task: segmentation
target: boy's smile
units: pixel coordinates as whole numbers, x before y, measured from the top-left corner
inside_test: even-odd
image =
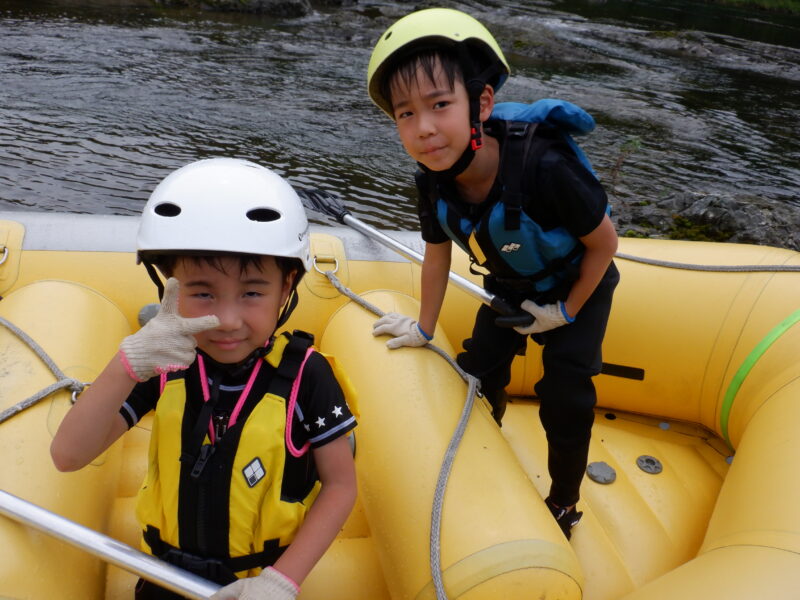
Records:
[[[182,259],[176,263],[173,275],[180,281],[179,310],[181,315],[188,318],[214,314],[220,319],[220,326],[195,335],[199,347],[216,361],[223,363],[236,363],[242,361],[256,349],[264,346],[275,330],[279,312],[286,300],[291,287],[292,276],[285,278],[273,257],[265,257],[260,260],[260,269],[254,264],[250,264],[242,271],[238,257],[220,257],[219,263],[221,270],[205,261]]]

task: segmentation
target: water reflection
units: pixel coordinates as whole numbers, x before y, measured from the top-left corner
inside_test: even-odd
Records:
[[[416,228],[410,160],[405,156],[387,119],[371,105],[364,91],[364,73],[374,38],[395,18],[411,7],[375,1],[338,9],[320,9],[298,20],[160,9],[137,1],[78,3],[11,0],[0,11],[0,207],[110,214],[137,214],[155,183],[176,167],[201,157],[227,155],[248,158],[272,166],[298,183],[344,194],[355,213],[374,225]],[[693,3],[691,29],[705,27],[715,35],[680,32],[688,4],[657,2],[560,3],[549,7],[523,6],[505,0],[465,7],[488,24],[508,50],[515,74],[500,100],[528,101],[541,97],[563,97],[584,106],[598,118],[599,130],[583,142],[600,172],[608,180],[627,140],[638,137],[643,143],[614,178],[614,190],[621,200],[656,198],[680,189],[707,191],[745,190],[781,203],[797,203],[800,184],[800,51],[734,37],[746,25],[749,39],[800,45],[800,28],[790,20],[770,22],[731,17],[733,25],[707,18]],[[547,40],[549,53],[536,46],[531,30]]]

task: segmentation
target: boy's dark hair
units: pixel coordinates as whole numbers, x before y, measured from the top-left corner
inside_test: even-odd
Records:
[[[401,53],[389,62],[384,72],[379,91],[392,104],[392,81],[398,81],[407,86],[419,80],[421,70],[429,80],[433,82],[436,68],[440,66],[452,91],[456,79],[466,84],[469,79],[477,77],[482,81],[495,87],[497,83],[497,72],[484,81],[485,70],[497,61],[482,45],[469,40],[458,46],[439,45],[419,47],[407,53]]]
[[[392,82],[397,81],[406,86],[419,81],[420,70],[429,81],[434,82],[437,67],[441,68],[448,82],[450,89],[454,89],[455,80],[464,81],[465,77],[465,71],[460,55],[455,48],[436,47],[438,48],[425,48],[406,55],[400,56],[387,67],[380,85],[380,92],[392,105]]]
[[[207,264],[224,273],[221,258],[226,257],[231,257],[238,260],[241,274],[251,266],[255,266],[258,270],[262,269],[261,259],[266,257],[259,255],[231,253],[224,254],[167,254],[150,257],[150,261],[167,277],[172,277],[178,260],[186,260],[198,264]],[[304,269],[301,259],[292,257],[272,256],[285,279],[293,270],[297,272],[294,283],[297,284],[304,274]]]

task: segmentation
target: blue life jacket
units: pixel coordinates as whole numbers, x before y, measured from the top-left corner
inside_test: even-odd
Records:
[[[518,289],[529,289],[533,293],[545,292],[566,281],[574,280],[584,249],[583,244],[563,227],[545,230],[522,210],[531,194],[522,187],[529,169],[534,167],[547,149],[556,141],[565,142],[584,166],[596,177],[588,159],[569,134],[584,134],[594,130],[595,120],[580,107],[565,101],[544,98],[532,104],[498,103],[484,126],[503,140],[499,178],[502,186],[499,198],[476,220],[466,217],[453,205],[442,197],[434,178],[427,180],[427,194],[436,217],[444,232],[470,256],[471,262],[484,268],[500,282],[513,282]],[[534,136],[540,124],[552,133],[548,136]],[[426,176],[418,173],[418,185],[423,194]]]

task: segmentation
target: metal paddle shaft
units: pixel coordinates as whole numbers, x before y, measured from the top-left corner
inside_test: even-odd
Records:
[[[354,229],[414,262],[421,265],[424,258],[421,254],[355,217],[346,209],[336,197],[325,191],[300,188],[295,188],[306,206],[316,211],[321,212]],[[504,327],[526,326],[533,322],[533,315],[514,307],[505,300],[488,292],[484,289],[465,278],[451,271],[448,278],[455,286],[476,298],[493,309],[501,315],[495,321],[497,325]]]
[[[0,514],[82,549],[89,553],[183,596],[195,600],[206,600],[220,589],[220,586],[130,547],[120,542],[4,491],[0,490]]]

